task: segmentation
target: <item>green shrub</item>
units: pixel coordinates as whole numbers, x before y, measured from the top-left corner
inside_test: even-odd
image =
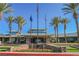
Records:
[[[0,47],[0,52],[3,51],[10,51],[10,47]]]
[[[17,50],[14,52],[52,52],[52,50],[38,50],[34,49],[36,50],[33,49],[31,50]]]
[[[62,50],[58,49],[60,50],[55,50],[54,48],[53,52],[62,52]]]

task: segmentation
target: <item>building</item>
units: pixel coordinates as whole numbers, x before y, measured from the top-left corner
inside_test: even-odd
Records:
[[[28,31],[28,33],[24,35],[23,34],[19,34],[19,33],[14,31],[13,30],[12,35],[6,34],[2,35],[1,33],[0,38],[0,44],[4,45],[5,44],[28,44],[28,45],[33,47],[31,48],[35,48],[37,44],[38,45],[42,45],[42,46],[49,43],[56,43],[55,39],[55,35],[53,34],[48,34],[46,33],[46,29],[30,29],[32,30]],[[77,34],[75,33],[69,33],[66,35],[67,41],[68,43],[73,42],[77,42]],[[59,42],[61,43],[65,43],[65,39],[63,34],[59,34],[58,39],[59,37]],[[37,32],[37,30],[38,30],[38,31]],[[10,38],[11,38],[11,39],[10,40]]]

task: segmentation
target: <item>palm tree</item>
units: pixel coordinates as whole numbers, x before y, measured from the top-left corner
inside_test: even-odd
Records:
[[[11,36],[12,24],[14,20],[14,17],[13,16],[9,16],[9,17],[5,19],[8,24],[9,28],[10,38],[10,44],[11,42]]]
[[[23,17],[21,16],[19,16],[15,18],[15,23],[18,24],[18,33],[21,34],[22,28],[25,23],[25,21]],[[16,42],[17,44],[18,42],[18,38]],[[19,39],[21,39],[20,36],[19,37],[18,35]]]
[[[23,17],[21,16],[17,16],[19,17],[15,18],[15,21],[18,25],[18,33],[21,34],[22,28],[25,23],[25,21]]]
[[[77,34],[78,40],[79,42],[79,31],[78,18],[78,10],[79,4],[77,3],[69,3],[71,4],[67,4],[63,5],[66,6],[62,9],[64,12],[64,14],[69,14],[70,12],[75,20],[77,30]]]
[[[54,17],[51,22],[51,26],[52,24],[54,26],[55,36],[56,40],[57,38],[57,42],[59,42],[58,37],[58,26],[60,22],[59,23],[59,18],[58,17]]]
[[[12,12],[11,5],[7,3],[0,3],[0,19],[2,19],[4,13],[7,13]]]
[[[53,26],[54,26],[55,37],[55,41],[57,39],[56,34],[56,26],[54,22],[53,23],[53,19],[51,23],[49,23]]]
[[[65,41],[67,44],[66,35],[66,30],[67,24],[69,21],[65,18],[64,18],[60,21],[64,26],[64,35]]]

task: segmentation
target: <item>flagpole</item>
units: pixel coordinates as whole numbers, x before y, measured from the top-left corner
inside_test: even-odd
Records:
[[[39,35],[38,31],[39,27],[39,6],[37,2],[37,38],[38,40],[38,35]]]
[[[32,30],[31,32],[32,28],[32,16],[30,16],[30,45],[31,43],[32,34],[31,36],[32,32]],[[32,48],[33,48],[33,47],[32,46]]]
[[[47,39],[46,34],[47,36],[47,23],[46,14],[45,16],[45,30],[46,30],[45,34],[45,38],[46,42],[44,43],[47,43],[46,37]]]
[[[30,21],[30,28],[32,31],[32,21]],[[30,35],[31,39],[32,38],[32,34],[31,36],[32,32],[31,30]],[[31,45],[32,43],[30,38],[30,40]],[[33,48],[33,47],[32,46],[32,48]]]
[[[32,29],[32,15],[30,18],[30,30]],[[31,32],[30,32],[30,36],[31,36]]]

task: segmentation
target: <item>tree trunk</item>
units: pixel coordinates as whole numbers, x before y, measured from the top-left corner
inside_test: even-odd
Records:
[[[79,25],[78,27],[79,23],[78,25],[78,19],[75,19],[77,31],[77,39],[79,42]]]
[[[20,40],[21,42],[21,33],[22,27],[19,27],[19,37],[18,44],[19,42]]]
[[[18,34],[20,34],[20,28],[18,24]]]
[[[67,44],[66,35],[66,25],[64,25],[64,35],[65,41]]]
[[[12,42],[11,37],[11,24],[9,24],[9,28],[10,32],[9,31],[10,36],[9,39],[9,43],[12,43],[11,40]]]
[[[73,16],[75,20],[77,31],[77,39],[79,43],[79,28],[78,19],[78,15],[75,11],[73,15]]]
[[[54,27],[55,35],[55,40],[57,40],[56,33],[56,27]]]
[[[18,43],[19,36],[20,32],[20,28],[18,24],[18,34],[16,42],[17,45]]]
[[[57,28],[57,41],[59,44],[58,33],[58,25]]]

